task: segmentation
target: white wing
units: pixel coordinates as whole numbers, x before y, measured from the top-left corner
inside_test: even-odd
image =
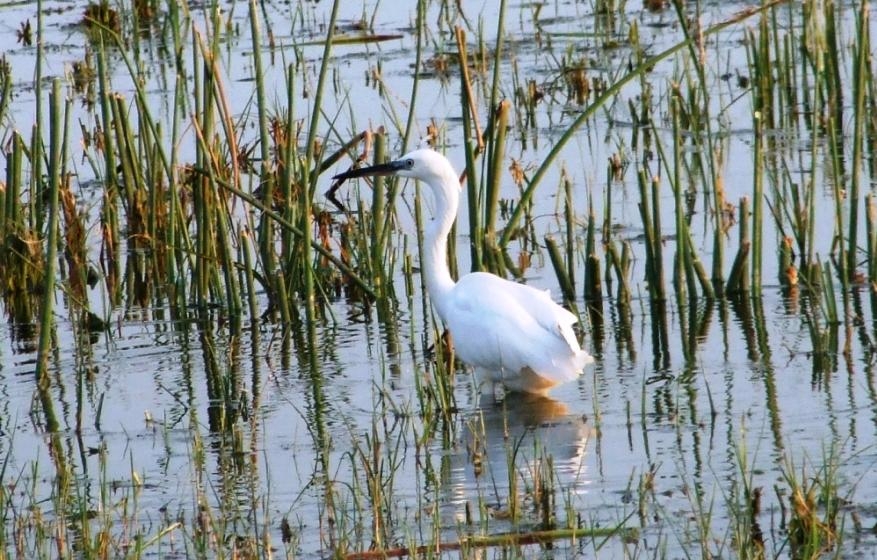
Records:
[[[551,300],[549,293],[502,279],[494,275],[485,273],[474,273],[465,276],[458,282],[449,295],[445,321],[452,334],[457,355],[469,365],[508,375],[517,375],[527,371],[534,373],[554,384],[568,381],[578,376],[582,368],[593,359],[581,349],[572,329],[577,317]]]

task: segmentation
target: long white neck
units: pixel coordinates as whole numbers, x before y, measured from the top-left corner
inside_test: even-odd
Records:
[[[447,320],[447,297],[455,285],[450,273],[447,262],[447,239],[457,215],[460,193],[460,184],[453,169],[449,166],[425,181],[432,192],[435,204],[434,217],[425,229],[423,273],[425,273],[426,285],[432,303],[442,320]]]

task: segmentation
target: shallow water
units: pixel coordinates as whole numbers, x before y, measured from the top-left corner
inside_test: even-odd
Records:
[[[329,302],[318,325],[290,328],[248,319],[237,329],[218,313],[201,321],[175,319],[162,301],[112,308],[98,288],[90,294],[96,309],[104,309],[112,327],[89,344],[74,340],[70,324],[59,311],[51,380],[63,454],[83,487],[82,508],[118,515],[117,540],[138,532],[150,538],[176,519],[184,525],[147,553],[190,551],[190,538],[203,523],[202,505],[211,506],[227,535],[259,538],[292,556],[324,557],[337,550],[453,542],[468,534],[495,534],[541,527],[540,499],[550,494],[555,524],[639,527],[638,537],[557,542],[546,556],[695,556],[705,540],[710,553],[731,557],[730,539],[747,487],[762,489],[759,523],[770,555],[789,554],[781,521],[789,515],[784,472],[804,480],[835,481],[845,502],[842,509],[858,519],[845,527],[844,555],[873,555],[877,480],[874,473],[877,402],[871,346],[875,327],[866,286],[855,287],[856,321],[834,333],[839,344],[823,368],[815,363],[805,310],[813,303],[767,282],[762,297],[735,303],[728,301],[651,305],[643,282],[643,253],[634,160],[622,179],[605,191],[605,161],[632,132],[625,103],[639,92],[633,86],[568,144],[539,192],[533,227],[540,233],[561,231],[557,186],[562,165],[574,183],[577,218],[583,223],[590,196],[598,211],[609,197],[618,237],[630,240],[636,256],[632,276],[638,287],[628,313],[608,299],[601,304],[602,319],[582,313],[584,346],[598,358],[578,381],[554,389],[549,398],[508,397],[498,400],[480,396],[463,370],[454,375],[456,409],[441,417],[418,387],[434,383],[433,344],[437,328],[419,290],[406,298],[400,271],[390,318],[341,297]],[[12,501],[24,507],[49,499],[58,462],[36,404],[34,336],[5,323],[0,326],[0,456],[5,457],[4,484],[13,489]],[[386,112],[405,114],[412,73],[412,14],[380,5],[374,31],[404,37],[381,45],[337,45],[334,53],[344,95],[331,96],[326,109],[357,118],[338,127],[351,135],[369,124],[389,126],[394,154],[402,148]],[[502,95],[513,96],[511,64],[541,84],[557,78],[557,57],[570,50],[589,59],[596,73],[609,81],[629,54],[626,48],[598,49],[597,19],[587,3],[544,5],[534,29],[531,5],[510,6],[507,17],[509,68]],[[715,95],[728,127],[727,197],[730,202],[752,192],[751,106],[741,90],[719,79]],[[434,118],[446,126],[447,152],[457,166],[462,162],[456,72],[423,78],[416,106],[417,131]],[[519,125],[508,155],[536,165],[581,108],[552,89],[555,100],[539,105],[537,126]],[[330,7],[322,3],[289,6],[269,4],[267,12],[280,45],[321,38]],[[60,75],[71,60],[80,58],[77,3],[50,4],[47,76]],[[23,130],[33,122],[32,49],[4,43],[18,83],[10,119]],[[242,112],[252,93],[248,40],[230,40],[224,67],[233,106]],[[672,43],[675,17],[670,11],[653,14],[628,8],[655,51]],[[737,29],[718,36],[716,73],[747,68]],[[526,281],[557,293],[557,282],[544,254],[537,250]],[[692,228],[702,258],[709,259],[708,213],[699,201]],[[410,191],[399,205],[398,247],[415,232]],[[313,80],[321,46],[302,46],[305,79]],[[458,254],[461,270],[468,267],[466,212],[460,211]],[[492,43],[493,7],[467,7],[467,16],[481,20]],[[373,541],[372,499],[386,521],[387,543]],[[386,94],[365,84],[363,75],[380,60]],[[705,5],[704,19],[719,19],[745,4]],[[36,15],[32,7],[6,7],[7,26]],[[783,153],[805,150],[815,142],[788,133]],[[659,66],[650,78],[666,93],[672,65]],[[80,168],[81,201],[89,202],[94,178]],[[665,233],[671,233],[673,198],[669,187],[664,195]],[[437,33],[427,53],[453,48],[453,38]],[[112,86],[132,97],[129,78],[120,66]],[[361,17],[362,6],[344,3],[343,24]],[[230,19],[245,28],[246,6],[234,4]],[[766,251],[765,279],[778,276],[772,251]],[[282,64],[277,63],[269,87],[282,93]],[[156,70],[155,103],[168,92]],[[282,518],[291,524],[291,543],[283,543]],[[728,238],[728,261],[736,250],[736,227]],[[671,271],[673,240],[667,240],[665,258]],[[820,210],[831,216],[830,188]],[[165,61],[157,54],[146,62],[160,69]],[[778,238],[768,218],[766,240]],[[518,196],[510,180],[503,197]],[[442,17],[434,5],[426,21]],[[667,122],[655,129],[670,138]],[[368,486],[369,472],[381,490]]]

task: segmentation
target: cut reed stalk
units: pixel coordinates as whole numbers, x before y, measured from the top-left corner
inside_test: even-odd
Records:
[[[753,168],[753,197],[754,201],[752,212],[752,238],[750,247],[751,259],[751,284],[742,288],[747,291],[750,286],[756,296],[761,294],[762,269],[763,206],[764,194],[764,121],[757,108],[753,113],[754,137],[753,155],[754,159]],[[742,224],[747,218],[743,211],[743,205],[741,202],[741,247],[743,246],[742,233],[744,229]]]
[[[688,267],[692,270],[700,285],[702,295],[708,299],[714,299],[716,296],[716,291],[711,278],[707,275],[706,270],[702,262],[697,255],[694,245],[694,240],[688,227],[687,236],[687,242],[689,246],[688,253],[690,261]]]
[[[751,242],[749,235],[749,200],[746,196],[740,200],[739,211],[740,219],[739,246],[738,251],[735,257],[725,288],[725,294],[734,295],[749,292],[749,281],[750,277],[747,273]]]
[[[7,156],[6,167],[6,182],[5,189],[1,189],[4,203],[2,209],[2,217],[0,217],[0,233],[4,244],[6,243],[7,235],[16,230],[23,230],[24,226],[23,219],[23,212],[19,202],[21,196],[23,159],[24,153],[24,141],[18,132],[13,132],[10,141],[10,151]]]
[[[596,219],[592,203],[589,206],[589,211],[588,224],[586,234],[586,251],[585,280],[584,282],[585,286],[584,297],[586,301],[598,307],[602,300],[602,284],[600,270],[600,263],[596,248]]]
[[[565,173],[562,179],[564,190],[564,216],[566,255],[566,274],[572,285],[572,291],[575,292],[576,274],[576,234],[577,226],[575,220],[575,212],[573,196],[573,183]]]
[[[607,268],[610,267],[614,270],[619,283],[616,298],[619,304],[624,306],[629,305],[631,294],[629,278],[631,263],[630,255],[631,251],[628,241],[623,243],[621,255],[619,253],[616,244],[613,242],[607,245]]]
[[[780,240],[780,244],[778,253],[779,257],[779,264],[778,279],[781,286],[785,289],[790,289],[797,285],[797,270],[794,265],[793,256],[792,240],[788,237],[784,237]]]
[[[252,255],[251,237],[248,231],[242,228],[239,234],[240,241],[239,252],[242,258],[240,259],[243,263],[243,273],[244,277],[251,325],[256,325],[259,317],[259,311],[255,281],[254,276],[254,269]]]
[[[567,273],[567,269],[556,242],[551,236],[546,236],[544,240],[549,256],[550,261],[557,277],[564,303],[568,305],[574,305],[575,299],[575,290],[574,285]]]
[[[637,175],[640,196],[640,200],[638,206],[643,225],[643,235],[646,255],[645,272],[645,277],[649,294],[651,300],[658,300],[660,291],[658,281],[660,264],[657,260],[657,256],[655,252],[654,243],[655,235],[652,222],[652,213],[648,195],[648,181],[645,169],[640,169]]]

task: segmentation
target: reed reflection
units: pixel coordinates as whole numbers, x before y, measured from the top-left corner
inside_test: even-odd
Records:
[[[583,416],[574,412],[565,404],[546,396],[510,393],[499,403],[494,402],[492,396],[482,397],[477,409],[465,418],[450,459],[450,468],[443,471],[450,516],[458,523],[486,525],[492,521],[537,524],[544,530],[564,525],[563,499],[558,493],[581,493],[589,484],[585,455],[592,429]]]

